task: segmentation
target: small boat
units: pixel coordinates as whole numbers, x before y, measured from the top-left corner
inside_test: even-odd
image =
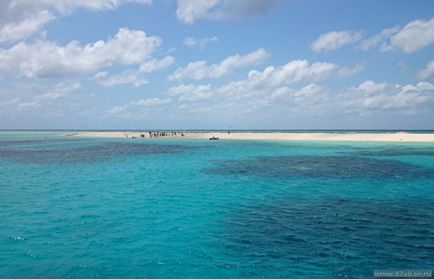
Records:
[[[212,136],[212,137],[208,139],[210,140],[219,140],[219,138],[218,137]]]

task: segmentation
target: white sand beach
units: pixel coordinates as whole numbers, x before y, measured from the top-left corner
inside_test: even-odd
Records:
[[[296,132],[230,132],[196,132],[182,131],[176,132],[176,136],[170,131],[164,136],[158,136],[158,138],[208,139],[214,136],[222,140],[266,140],[301,141],[351,141],[374,142],[434,142],[434,134],[430,133],[387,132],[371,133],[331,132],[312,133],[304,132],[300,133]],[[69,136],[92,137],[125,138],[143,138],[150,138],[149,131],[140,132],[136,131],[132,132],[104,131],[84,131],[71,134]]]

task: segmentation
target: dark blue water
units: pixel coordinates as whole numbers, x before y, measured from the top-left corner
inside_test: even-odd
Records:
[[[432,269],[434,265],[434,144],[232,141],[141,139],[93,139],[62,136],[55,132],[1,132],[0,140],[0,278],[338,278],[372,278],[373,269]]]

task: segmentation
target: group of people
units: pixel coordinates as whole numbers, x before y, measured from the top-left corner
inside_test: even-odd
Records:
[[[178,135],[179,133],[174,131],[170,132],[151,131],[150,131],[149,132],[149,138],[156,138],[160,137],[171,136],[173,137]],[[140,136],[141,138],[145,138],[145,135],[147,134],[141,133]],[[128,133],[125,133],[125,137],[129,137]],[[184,137],[185,135],[182,133],[180,133],[180,136]],[[132,136],[133,139],[137,138],[136,136]]]
[[[174,131],[170,132],[165,132],[153,131],[155,132],[149,131],[149,137],[152,138],[163,137],[168,136],[172,136],[172,137],[177,135],[177,132]],[[141,137],[143,138],[146,136],[143,134],[141,134]],[[184,136],[183,132],[182,134],[181,132],[181,136]]]

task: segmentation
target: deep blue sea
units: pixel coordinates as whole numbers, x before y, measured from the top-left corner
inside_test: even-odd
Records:
[[[4,132],[0,133],[0,278],[371,278],[374,269],[434,269],[434,143],[301,142],[243,141],[218,141],[177,139],[99,139],[61,136],[66,132]]]

